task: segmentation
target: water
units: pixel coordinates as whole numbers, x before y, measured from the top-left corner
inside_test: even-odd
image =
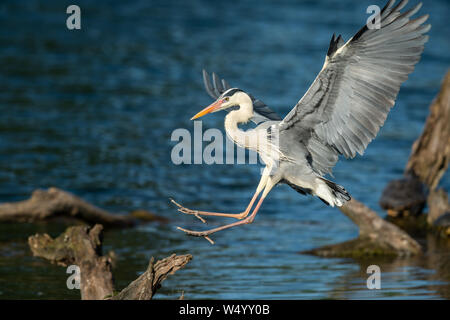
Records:
[[[217,72],[231,83],[252,93],[283,115],[298,101],[321,68],[330,37],[336,31],[347,39],[357,31],[367,18],[364,10],[375,1],[247,1],[243,2],[183,1],[78,1],[82,14],[82,30],[70,32],[65,26],[67,1],[2,1],[0,8],[0,202],[9,202],[28,198],[33,189],[54,186],[71,191],[95,204],[115,212],[123,212],[143,208],[170,219],[169,224],[149,224],[126,230],[108,230],[105,235],[105,250],[114,250],[119,258],[114,272],[118,289],[123,288],[145,268],[150,257],[162,258],[172,253],[191,253],[195,258],[187,267],[168,279],[157,297],[175,299],[183,292],[187,299],[232,299],[411,298],[450,298],[449,245],[427,237],[418,238],[428,249],[424,256],[408,259],[375,260],[329,259],[299,254],[300,251],[355,238],[359,230],[342,213],[310,197],[303,197],[286,186],[275,187],[252,225],[233,229],[214,235],[215,246],[202,239],[188,237],[175,230],[176,226],[203,228],[196,218],[179,214],[168,202],[170,196],[189,207],[205,210],[239,212],[245,207],[259,180],[260,167],[253,165],[173,165],[169,157],[175,143],[169,140],[175,128],[194,129],[190,117],[212,101],[202,87],[201,68]],[[341,161],[335,169],[335,179],[354,196],[384,216],[377,203],[385,184],[401,175],[413,142],[421,132],[431,102],[450,63],[449,24],[450,4],[445,0],[425,1],[422,12],[430,13],[433,27],[422,60],[401,90],[396,105],[376,140],[370,144],[363,157]],[[65,229],[65,224],[0,224],[0,298],[79,298],[79,292],[67,290],[65,269],[32,257],[25,239],[36,232],[48,232],[55,237]],[[382,290],[368,290],[366,269],[369,264],[379,264],[382,271]],[[223,128],[223,113],[204,118],[203,128]],[[450,183],[448,173],[440,183],[449,191]],[[225,219],[209,219],[209,226],[221,225]]]

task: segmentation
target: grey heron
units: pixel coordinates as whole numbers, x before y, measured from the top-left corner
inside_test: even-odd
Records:
[[[228,110],[224,124],[227,135],[238,145],[258,152],[265,165],[260,181],[252,198],[246,209],[240,213],[224,213],[193,210],[184,207],[174,201],[180,212],[198,216],[218,216],[235,218],[239,221],[204,231],[196,231],[178,228],[190,235],[208,238],[210,234],[239,225],[252,223],[260,207],[267,195],[276,184],[285,183],[300,193],[316,196],[330,206],[341,206],[351,199],[345,188],[325,178],[325,174],[331,174],[340,154],[347,158],[354,158],[357,153],[362,155],[370,142],[374,139],[394,104],[401,85],[406,80],[420,59],[431,25],[425,23],[429,15],[411,19],[421,8],[421,3],[406,11],[402,11],[409,0],[401,0],[397,5],[395,0],[390,0],[380,12],[378,28],[371,28],[366,24],[346,43],[341,36],[332,36],[323,67],[310,87],[289,113],[282,119],[261,101],[243,90],[231,87],[213,72],[212,80],[204,70],[203,77],[206,90],[215,101],[194,116],[191,120],[222,110]],[[258,125],[253,129],[241,130],[237,125],[252,120]],[[259,195],[259,200],[251,213],[251,211]]]

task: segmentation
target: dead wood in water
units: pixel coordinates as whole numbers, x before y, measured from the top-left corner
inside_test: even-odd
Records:
[[[379,217],[378,214],[357,200],[352,199],[339,209],[359,227],[359,234],[358,238],[339,244],[325,246],[311,250],[302,253],[314,254],[319,256],[352,257],[356,258],[383,255],[409,256],[421,253],[421,246],[405,232],[391,223]]]
[[[98,300],[112,294],[113,290],[113,280],[111,262],[110,258],[102,256],[102,231],[103,227],[100,225],[96,225],[92,228],[82,226],[70,227],[61,235],[54,240],[47,234],[39,234],[29,237],[29,244],[34,256],[39,256],[63,266],[76,265],[80,268],[81,279],[80,284],[81,298],[84,300]]]
[[[445,237],[450,237],[450,204],[448,196],[444,189],[440,189],[431,191],[428,197],[428,204],[429,210],[428,214],[427,219],[428,224],[439,234]]]
[[[178,256],[174,254],[166,258],[155,263],[153,256],[151,259],[148,267],[146,271],[117,295],[111,298],[115,300],[151,300],[157,289],[161,288],[161,283],[170,275],[175,273],[178,270],[182,268],[192,259],[192,255],[182,255]]]
[[[433,225],[440,217],[446,214],[450,214],[450,205],[447,193],[442,189],[437,189],[439,190],[434,190],[429,194],[428,199],[429,213],[428,211],[427,221],[429,225]]]
[[[81,299],[86,300],[99,300],[109,298],[123,300],[148,300],[152,298],[157,290],[161,287],[161,283],[170,275],[182,268],[192,259],[192,255],[172,255],[155,263],[153,256],[146,271],[118,294],[114,295],[114,285],[111,258],[102,254],[102,226],[97,224],[93,227],[80,226],[70,227],[61,235],[53,239],[47,234],[39,234],[29,237],[29,245],[33,255],[44,258],[61,266],[77,265],[80,269],[80,283]]]
[[[58,217],[67,217],[93,224],[98,223],[106,226],[121,227],[128,227],[136,225],[139,221],[164,220],[164,219],[143,210],[134,211],[129,215],[124,215],[114,214],[93,205],[76,196],[71,193],[55,188],[50,188],[47,190],[35,190],[30,198],[26,200],[12,203],[6,203],[0,204],[0,222],[32,222],[46,220]]]
[[[426,121],[424,129],[420,137],[413,145],[411,154],[405,170],[405,174],[413,175],[417,177],[432,190],[436,189],[441,178],[447,169],[450,158],[450,70],[446,75],[438,95],[430,107],[430,113]]]
[[[425,205],[427,197],[426,190],[432,191],[436,189],[441,178],[447,169],[450,158],[450,70],[446,75],[439,93],[430,106],[430,113],[426,121],[424,129],[420,137],[414,142],[409,160],[406,166],[403,178],[393,181],[387,185],[380,200],[380,206],[387,211],[390,216],[395,217],[399,217],[411,215],[417,215],[421,213]]]

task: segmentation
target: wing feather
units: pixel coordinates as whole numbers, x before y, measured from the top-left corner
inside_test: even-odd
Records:
[[[394,104],[401,85],[414,69],[415,64],[419,61],[428,37],[425,33],[429,31],[431,26],[424,25],[429,15],[411,19],[421,8],[421,3],[404,12],[400,12],[409,1],[403,0],[395,5],[396,1],[390,0],[381,12],[380,29],[369,29],[366,24],[348,41],[344,44],[341,35],[337,38],[333,35],[323,68],[305,94],[279,125],[281,140],[284,130],[292,137],[292,130],[299,139],[298,143],[304,144],[311,156],[311,167],[321,174],[330,173],[340,154],[352,159],[357,153],[362,155],[370,142],[374,139]]]

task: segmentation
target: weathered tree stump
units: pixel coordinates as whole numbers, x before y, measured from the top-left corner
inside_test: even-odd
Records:
[[[28,242],[34,256],[42,257],[52,262],[63,266],[76,265],[80,268],[81,282],[80,284],[81,296],[83,300],[98,300],[112,294],[113,290],[113,278],[111,270],[111,261],[108,257],[102,256],[102,233],[103,227],[97,224],[92,228],[83,226],[69,227],[65,232],[55,239],[53,239],[47,234],[39,234],[29,237]]]
[[[6,203],[0,204],[0,222],[33,222],[47,220],[59,217],[67,217],[93,224],[98,223],[106,226],[119,227],[130,227],[135,225],[140,221],[164,221],[165,219],[143,210],[134,211],[129,215],[114,214],[95,206],[68,192],[55,188],[50,188],[47,190],[35,190],[32,194],[31,198],[26,200],[12,203]]]
[[[442,189],[441,189],[431,191],[428,197],[428,204],[429,210],[427,218],[427,221],[430,226],[441,235],[445,237],[450,237],[450,204],[447,193]]]
[[[405,173],[415,175],[432,190],[436,189],[440,180],[446,171],[450,160],[450,70],[444,78],[440,91],[438,95],[430,106],[430,113],[426,121],[424,129],[420,137],[413,145],[411,155],[405,169]]]
[[[450,214],[450,205],[447,193],[442,189],[441,189],[431,191],[428,197],[428,204],[429,210],[427,218],[427,222],[432,225],[442,216],[446,214]]]
[[[427,196],[427,189],[431,191],[436,189],[441,178],[447,169],[450,158],[450,70],[446,75],[438,95],[432,103],[430,107],[430,113],[426,121],[424,129],[421,135],[415,142],[412,147],[412,151],[404,173],[404,178],[389,183],[383,192],[380,202],[380,206],[387,211],[390,216],[397,217],[406,216],[412,214],[417,215],[421,213],[424,207]]]
[[[80,268],[80,284],[81,298],[84,300],[98,300],[110,298],[115,299],[134,299],[138,300],[151,299],[164,280],[171,274],[182,268],[192,259],[192,255],[172,255],[155,263],[153,256],[146,271],[126,288],[118,294],[114,296],[114,282],[112,272],[112,263],[111,258],[102,255],[102,232],[103,228],[100,224],[93,227],[80,226],[70,227],[62,234],[53,240],[48,234],[38,234],[28,238],[30,248],[34,256],[42,257],[52,262],[63,266],[76,265]]]
[[[146,271],[128,286],[111,299],[118,300],[150,300],[158,289],[161,287],[161,283],[170,275],[175,273],[178,270],[182,268],[192,259],[192,255],[184,255],[178,256],[174,254],[164,259],[158,261],[155,265],[153,256]]]

